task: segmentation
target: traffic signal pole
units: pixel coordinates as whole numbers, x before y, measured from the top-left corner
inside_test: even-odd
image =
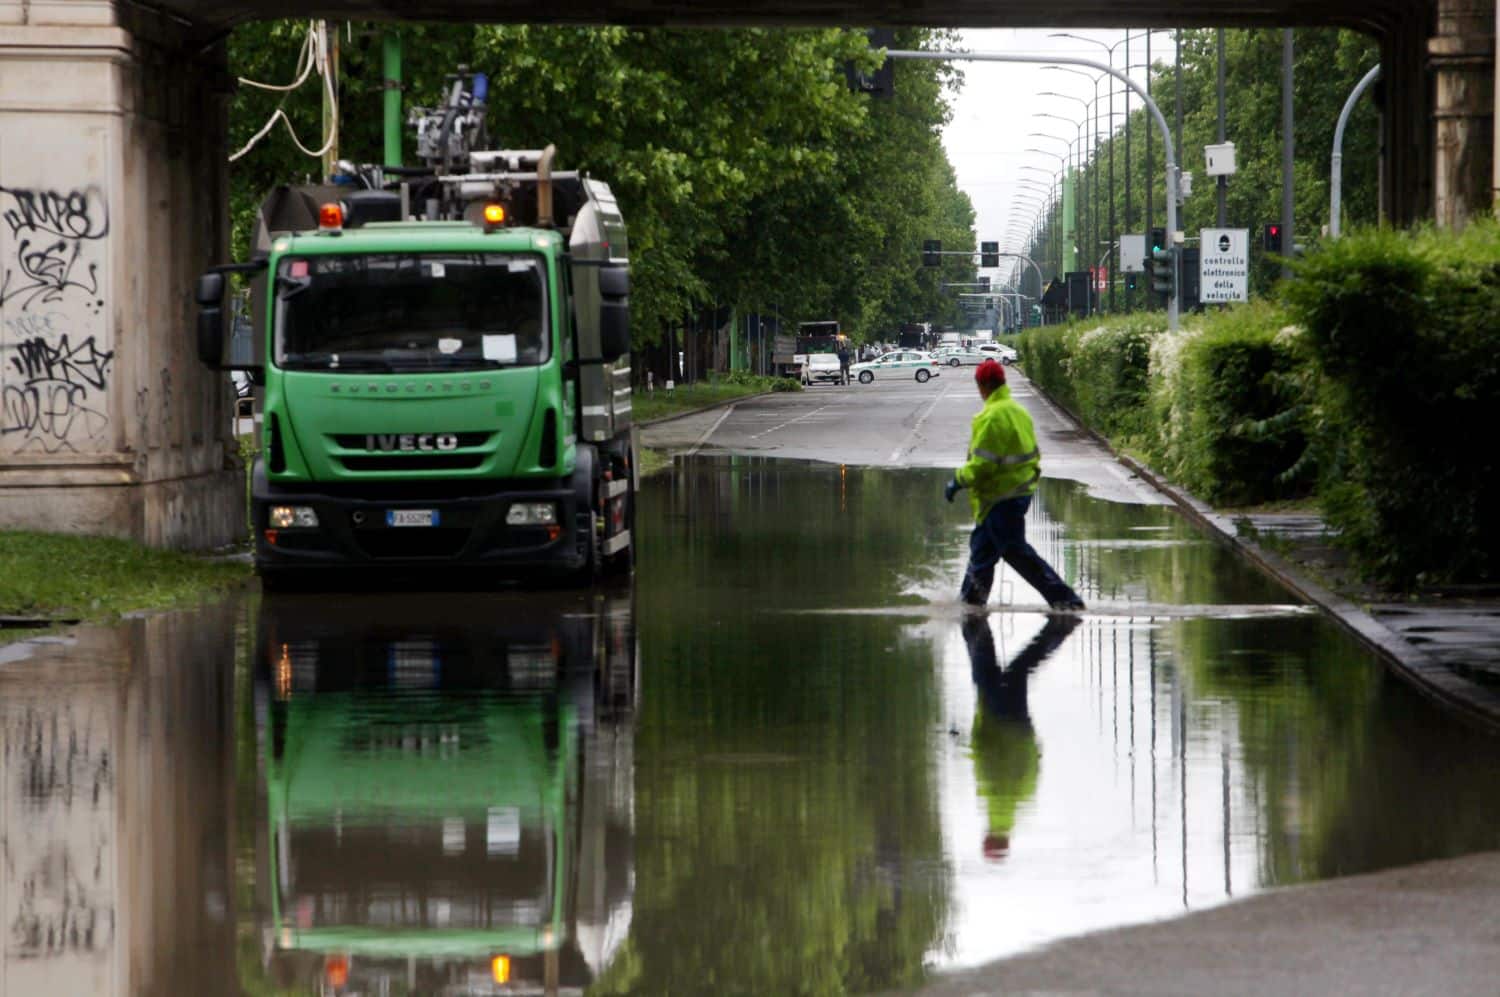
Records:
[[[968,61],[1025,63],[1047,65],[1074,65],[1105,73],[1118,80],[1140,96],[1162,135],[1166,178],[1166,223],[1174,270],[1174,286],[1180,286],[1180,274],[1175,273],[1180,264],[1178,229],[1178,209],[1179,173],[1171,130],[1164,115],[1145,89],[1126,73],[1094,60],[1068,56],[1037,55],[1026,53],[895,50],[887,50],[886,56],[891,59],[939,61]],[[1179,328],[1179,312],[1178,295],[1174,293],[1168,297],[1168,326],[1173,332]]]

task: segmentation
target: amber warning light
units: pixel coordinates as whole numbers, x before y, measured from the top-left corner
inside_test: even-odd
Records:
[[[343,228],[343,213],[341,207],[338,203],[331,202],[321,205],[319,212],[319,226],[321,230],[330,231],[337,231]]]
[[[486,230],[492,230],[502,225],[506,219],[506,212],[504,206],[498,203],[486,203],[483,209],[483,217]]]

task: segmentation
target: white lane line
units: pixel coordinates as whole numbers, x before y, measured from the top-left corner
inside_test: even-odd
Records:
[[[942,393],[932,400],[925,412],[921,415],[904,441],[890,456],[888,463],[894,464],[898,462],[903,452],[914,449],[917,436],[924,424],[940,402],[948,395],[948,390],[945,386]]]
[[[736,406],[732,404],[726,408],[717,420],[703,433],[686,453],[687,457],[697,453],[701,448],[720,426],[734,411]]]
[[[755,439],[808,419],[822,412],[837,403],[830,402],[801,416],[791,419],[758,433],[752,434],[748,439]]]

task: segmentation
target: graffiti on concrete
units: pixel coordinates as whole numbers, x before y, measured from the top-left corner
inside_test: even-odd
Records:
[[[106,399],[114,351],[107,335],[102,274],[110,223],[103,193],[96,187],[55,188],[0,186],[0,451],[52,453],[96,448],[106,443],[109,420]]]
[[[107,430],[109,420],[100,407],[115,352],[100,349],[92,334],[75,344],[61,328],[67,325],[66,315],[51,313],[2,321],[9,347],[0,395],[0,437],[22,433],[34,447],[48,453],[74,448],[71,441],[76,437],[97,438]]]
[[[16,189],[0,186],[0,218],[14,241],[12,256],[0,277],[0,306],[16,302],[22,309],[59,302],[68,291],[78,291],[92,299],[98,309],[104,303],[97,298],[99,287],[99,263],[85,256],[86,244],[104,239],[110,228],[101,193],[96,189],[64,191],[35,189]]]

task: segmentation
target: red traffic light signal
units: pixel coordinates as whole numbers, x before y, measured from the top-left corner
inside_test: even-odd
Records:
[[[1264,228],[1263,241],[1263,247],[1266,252],[1278,254],[1282,252],[1282,230],[1280,224],[1266,224]]]

